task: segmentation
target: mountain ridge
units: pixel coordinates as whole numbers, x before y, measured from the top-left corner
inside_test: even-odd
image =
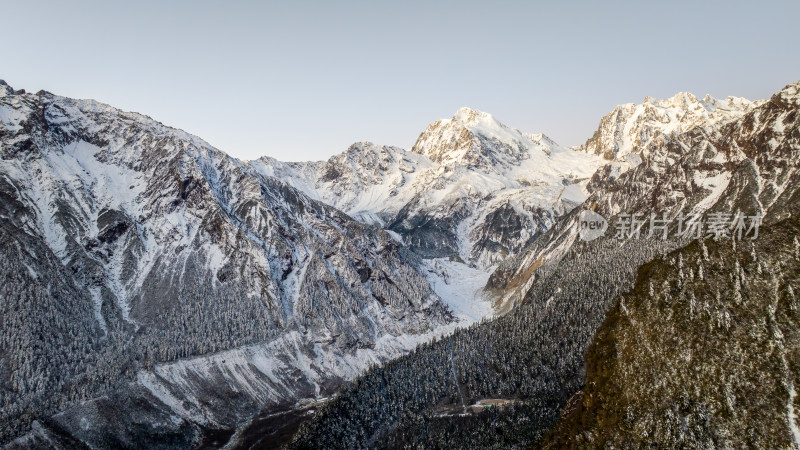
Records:
[[[798,221],[795,216],[762,229],[757,240],[737,244],[723,241],[696,242],[640,268],[634,288],[617,298],[587,352],[587,384],[568,403],[558,424],[546,439],[542,448],[573,448],[650,445],[674,447],[724,447],[741,443],[751,447],[790,447],[799,445],[794,388],[798,378],[796,340],[798,329],[795,295],[799,254],[797,250]],[[649,402],[653,398],[669,398],[670,402]]]
[[[3,262],[0,273],[19,281],[5,287],[3,309],[2,339],[12,351],[3,358],[0,440],[4,442],[31,428],[35,420],[51,417],[35,427],[33,439],[45,439],[59,429],[94,447],[149,439],[146,431],[125,426],[124,420],[154,420],[153,433],[185,442],[198,441],[210,429],[231,429],[262,411],[284,407],[304,398],[330,395],[337,386],[373,364],[406,352],[418,342],[453,327],[456,321],[431,287],[417,260],[384,231],[358,222],[274,178],[261,175],[248,164],[228,156],[195,137],[134,113],[126,113],[94,101],[73,100],[48,94],[25,94],[4,85],[0,91],[0,195],[10,201],[0,217],[4,251],[17,257]],[[99,424],[115,416],[124,422],[84,429],[80,421]],[[135,403],[138,418],[118,408]],[[36,335],[48,336],[51,345],[42,348]],[[235,349],[228,359],[217,355]],[[81,336],[73,344],[68,336]],[[23,297],[37,301],[19,303]],[[70,357],[58,355],[65,348]]]

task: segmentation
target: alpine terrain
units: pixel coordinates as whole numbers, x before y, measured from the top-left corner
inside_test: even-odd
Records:
[[[359,141],[326,161],[284,162],[268,157],[242,162],[190,135],[143,116],[96,102],[15,90],[0,80],[0,445],[10,448],[466,448],[733,447],[790,448],[800,446],[795,386],[800,383],[797,302],[800,122],[800,83],[790,84],[767,100],[697,98],[689,93],[614,107],[583,146],[565,148],[543,134],[526,133],[502,124],[488,113],[466,108],[427,126],[410,150]],[[585,238],[587,213],[608,224],[593,240]]]

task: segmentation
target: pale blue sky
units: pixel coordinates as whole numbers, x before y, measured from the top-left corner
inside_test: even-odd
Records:
[[[280,3],[188,1],[76,2],[8,1],[0,1],[0,77],[16,88],[44,89],[70,97],[93,98],[127,110],[136,111],[195,134],[234,156],[247,159],[268,155],[287,160],[325,159],[355,141],[366,140],[409,148],[430,121],[452,115],[462,105],[493,113],[503,123],[530,132],[544,132],[563,145],[579,145],[592,134],[602,116],[619,103],[642,101],[645,96],[668,97],[680,91],[724,97],[730,95],[762,99],[800,77],[800,1],[766,2],[517,2],[323,2],[301,1]]]

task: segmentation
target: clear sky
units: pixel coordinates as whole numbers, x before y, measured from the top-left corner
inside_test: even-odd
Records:
[[[528,132],[544,132],[563,145],[579,145],[592,134],[602,116],[619,103],[642,101],[645,96],[668,97],[682,90],[701,96],[763,98],[800,78],[800,0],[776,2],[709,1],[551,2],[375,2],[95,1],[4,1],[0,2],[0,77],[17,89],[46,90],[65,96],[96,99],[123,109],[136,111],[197,135],[230,154],[248,160],[267,154],[284,160],[324,159],[361,139],[409,148],[430,121],[451,116],[461,105],[487,111],[506,124]]]

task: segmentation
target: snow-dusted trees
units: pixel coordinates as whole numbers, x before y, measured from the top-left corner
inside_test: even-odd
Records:
[[[457,448],[514,445],[536,441],[555,422],[562,407],[583,382],[583,353],[616,294],[631,286],[637,265],[654,258],[666,246],[660,241],[641,241],[621,248],[614,242],[605,241],[575,246],[556,269],[539,278],[523,304],[511,314],[458,331],[443,340],[423,346],[406,356],[368,373],[324,407],[317,418],[302,428],[294,444],[298,449],[313,446],[337,448],[424,446]],[[485,398],[515,399],[513,407],[489,411],[476,415],[461,416],[461,394],[468,405]],[[460,392],[453,377],[454,367]]]

